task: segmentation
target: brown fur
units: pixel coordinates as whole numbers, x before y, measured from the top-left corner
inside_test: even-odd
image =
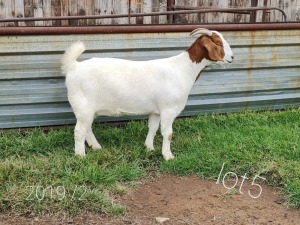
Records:
[[[205,58],[212,61],[221,61],[223,58],[225,54],[222,41],[221,38],[216,34],[211,35],[213,36],[203,35],[196,40],[187,50],[189,54],[190,59],[194,62],[199,63]]]

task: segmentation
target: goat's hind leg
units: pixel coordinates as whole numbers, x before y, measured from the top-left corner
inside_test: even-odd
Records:
[[[174,158],[174,156],[171,151],[170,147],[172,138],[173,131],[172,126],[173,122],[177,115],[173,112],[172,111],[168,112],[165,112],[161,114],[161,131],[163,138],[162,154],[165,160],[169,160]]]
[[[90,130],[93,120],[93,113],[85,112],[78,115],[78,113],[76,114],[77,111],[74,110],[77,120],[74,132],[75,150],[75,154],[80,156],[84,156],[86,155],[85,150],[85,141],[88,136],[90,139],[90,134],[88,135],[89,128]]]
[[[88,144],[93,150],[97,150],[102,148],[101,146],[98,142],[92,131],[92,127],[89,127],[88,132],[87,130],[86,140]]]
[[[75,155],[84,156],[85,156],[85,141],[88,129],[88,126],[84,121],[78,120],[77,121],[74,132],[75,150]]]
[[[155,114],[149,116],[148,125],[149,129],[145,143],[145,145],[147,148],[147,149],[151,151],[154,150],[154,138],[159,127],[160,117],[159,115]]]

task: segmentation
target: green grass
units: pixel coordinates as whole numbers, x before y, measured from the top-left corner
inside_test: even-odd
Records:
[[[240,177],[246,173],[250,181],[256,175],[266,178],[266,182],[270,185],[282,188],[289,205],[300,209],[300,109],[291,109],[285,111],[245,112],[236,114],[199,116],[194,118],[177,119],[174,124],[174,139],[172,145],[172,150],[176,157],[173,161],[164,161],[160,153],[162,139],[160,135],[156,136],[155,145],[157,151],[147,152],[144,147],[144,142],[147,132],[147,125],[145,121],[130,122],[118,128],[104,124],[95,125],[94,132],[99,141],[104,148],[100,151],[93,151],[87,148],[87,157],[83,158],[74,156],[73,145],[73,127],[69,127],[58,130],[46,132],[40,129],[35,129],[27,131],[4,131],[0,133],[0,213],[15,213],[25,215],[42,215],[48,213],[65,213],[73,215],[85,210],[104,213],[111,215],[118,215],[126,213],[126,207],[117,204],[112,201],[116,195],[125,194],[125,185],[134,185],[139,179],[149,177],[149,174],[170,173],[182,176],[194,174],[207,179],[217,179],[223,163],[225,163],[223,174],[230,171],[235,173]]]

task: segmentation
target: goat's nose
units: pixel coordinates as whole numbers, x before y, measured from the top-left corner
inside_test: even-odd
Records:
[[[232,60],[234,59],[234,56],[231,56]]]

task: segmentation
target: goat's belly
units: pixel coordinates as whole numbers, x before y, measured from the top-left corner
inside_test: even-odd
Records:
[[[96,112],[96,115],[99,116],[112,116],[116,117],[128,115],[144,115],[155,114],[159,114],[159,111],[156,109],[152,109],[143,107],[141,108],[121,108],[101,109]]]

